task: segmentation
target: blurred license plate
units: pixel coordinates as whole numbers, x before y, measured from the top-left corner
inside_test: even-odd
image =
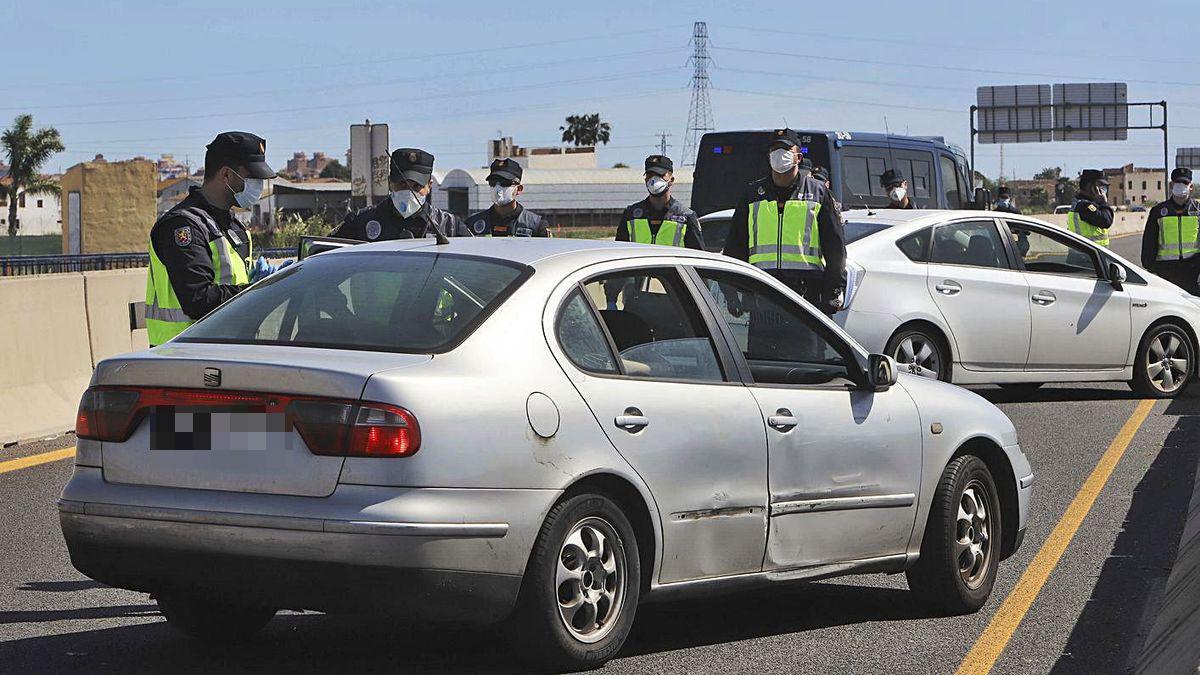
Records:
[[[260,451],[291,448],[294,436],[283,413],[272,413],[250,410],[225,410],[217,411],[210,407],[160,406],[153,408],[150,415],[151,450],[208,450],[231,451]]]

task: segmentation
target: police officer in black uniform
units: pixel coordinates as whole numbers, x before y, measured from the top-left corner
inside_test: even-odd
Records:
[[[888,192],[889,204],[884,208],[895,209],[916,209],[915,205],[910,195],[907,180],[901,171],[897,169],[887,169],[880,175],[880,184]]]
[[[261,197],[265,180],[276,176],[265,160],[265,140],[255,134],[235,131],[218,134],[206,148],[203,184],[191,187],[187,197],[159,218],[150,231],[150,246],[157,261],[151,260],[151,270],[164,270],[179,307],[186,316],[176,321],[199,320],[245,287],[245,283],[222,283],[217,277],[211,243],[216,240],[218,249],[228,247],[250,273],[251,239],[245,227],[232,214],[233,205],[251,208]],[[175,303],[160,297],[156,302],[168,308]],[[230,277],[229,270],[225,268],[221,277]],[[154,343],[165,342],[166,334]]]
[[[760,267],[780,280],[827,314],[833,314],[841,309],[846,282],[845,265],[845,235],[840,210],[830,190],[812,175],[813,163],[800,152],[801,141],[798,134],[792,129],[777,129],[769,147],[771,170],[770,175],[749,184],[735,208],[724,250],[724,254]],[[815,203],[821,205],[816,219],[822,262],[821,269],[790,269],[774,267],[767,261],[760,264],[750,259],[751,206],[757,202],[775,201],[781,213],[786,202],[799,201],[806,205]]]
[[[549,220],[525,208],[516,200],[523,192],[523,167],[511,157],[493,160],[486,180],[491,190],[493,206],[472,215],[467,219],[466,224],[475,236],[485,236],[550,237]]]
[[[1156,205],[1148,211],[1142,239],[1141,256],[1142,267],[1179,286],[1193,295],[1200,293],[1197,283],[1197,277],[1200,272],[1200,227],[1194,225],[1200,218],[1200,202],[1191,196],[1192,172],[1189,168],[1180,167],[1173,170],[1171,176],[1171,198]]]
[[[644,178],[648,194],[646,198],[625,208],[615,234],[615,241],[634,241],[640,243],[656,243],[673,246],[673,241],[666,241],[661,235],[664,222],[673,223],[675,229],[682,228],[677,246],[700,250],[704,249],[702,231],[696,213],[675,199],[671,193],[674,181],[672,160],[664,155],[651,155],[645,159]]]
[[[392,152],[389,183],[391,191],[389,198],[346,216],[342,224],[332,232],[330,236],[363,241],[376,241],[413,238],[433,237],[435,230],[448,237],[473,235],[461,218],[431,205],[432,175],[435,156],[417,148],[402,148]]]
[[[1068,216],[1067,229],[1083,236],[1106,248],[1109,244],[1108,230],[1114,222],[1114,210],[1107,202],[1109,182],[1102,171],[1094,169],[1085,169],[1081,173],[1079,181],[1080,189],[1076,196],[1072,209]]]
[[[1007,186],[1000,186],[997,190],[997,199],[993,209],[994,211],[1007,213],[1020,214],[1020,211],[1013,201],[1011,191]]]

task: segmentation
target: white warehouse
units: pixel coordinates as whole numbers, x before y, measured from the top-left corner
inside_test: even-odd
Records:
[[[624,207],[647,197],[642,168],[613,168],[609,169],[587,168],[526,168],[523,173],[524,192],[519,200],[522,205],[546,217],[556,226],[616,227]],[[434,205],[463,217],[489,207],[492,203],[485,179],[489,172],[487,168],[450,170],[434,191]],[[672,195],[685,206],[690,203],[693,174],[692,167],[676,167]]]

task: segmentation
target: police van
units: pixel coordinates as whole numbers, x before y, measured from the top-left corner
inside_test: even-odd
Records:
[[[802,152],[814,165],[828,169],[834,196],[845,209],[880,207],[888,205],[887,190],[879,184],[879,176],[888,168],[899,169],[908,180],[910,197],[919,209],[959,209],[984,208],[988,201],[987,193],[976,194],[965,154],[939,137],[915,137],[885,134],[836,131],[799,131]],[[735,207],[747,184],[769,174],[768,147],[773,135],[771,130],[709,132],[701,138],[693,176],[691,207],[701,218],[706,246],[711,249],[723,243],[728,227],[728,211]]]

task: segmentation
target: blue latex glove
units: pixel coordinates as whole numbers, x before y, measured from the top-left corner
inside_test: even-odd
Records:
[[[606,309],[609,310],[616,310],[618,309],[617,304],[615,301],[608,301],[607,304]]]
[[[261,255],[253,265],[250,271],[250,282],[254,283],[278,270],[278,267],[270,263]]]

